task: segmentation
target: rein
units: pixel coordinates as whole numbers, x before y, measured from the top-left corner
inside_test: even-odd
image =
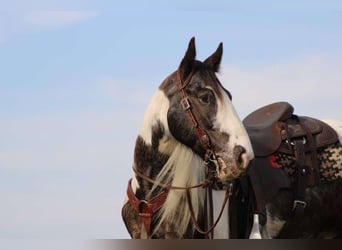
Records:
[[[179,186],[175,186],[158,182],[152,179],[138,171],[134,165],[133,170],[136,175],[140,177],[144,180],[152,184],[165,189],[158,194],[147,201],[145,200],[140,200],[136,197],[131,188],[131,178],[129,181],[128,186],[127,193],[129,200],[133,206],[139,214],[143,220],[144,225],[147,233],[147,237],[150,238],[151,236],[151,227],[152,217],[154,213],[160,209],[166,200],[168,192],[171,190],[182,190],[186,191],[186,195],[191,218],[193,224],[196,230],[203,235],[207,235],[211,233],[213,238],[213,230],[217,225],[221,218],[226,204],[232,192],[233,184],[230,184],[226,191],[224,199],[218,216],[214,223],[206,230],[202,229],[200,225],[198,224],[192,204],[190,190],[193,189],[202,187],[203,188],[208,188],[209,194],[209,205],[210,209],[209,213],[211,217],[213,213],[213,204],[212,193],[213,187],[215,183],[215,178],[216,177],[212,176],[206,179],[206,180],[195,185],[183,187]],[[213,218],[209,219],[213,222]]]
[[[224,200],[217,218],[213,223],[213,208],[212,189],[218,189],[219,183],[217,183],[217,179],[215,171],[211,170],[206,180],[194,185],[182,187],[157,182],[137,170],[135,166],[132,167],[135,174],[144,180],[163,189],[160,193],[148,200],[139,200],[135,195],[132,189],[130,180],[128,184],[127,195],[131,204],[141,217],[147,233],[147,238],[151,239],[151,229],[152,217],[163,205],[167,199],[167,195],[170,190],[184,190],[186,193],[187,201],[192,222],[196,230],[203,235],[208,235],[210,232],[213,239],[213,231],[221,218],[226,204],[232,191],[232,184],[227,188]],[[193,75],[192,71],[184,83],[182,82],[179,71],[177,71],[178,84],[178,88],[181,98],[180,104],[187,113],[193,127],[197,132],[197,134],[205,152],[203,159],[208,168],[211,163],[218,167],[217,158],[213,149],[208,134],[200,126],[195,116],[192,111],[190,102],[184,90],[191,80]],[[210,222],[207,230],[202,229],[197,221],[191,200],[190,190],[196,188],[208,188]]]

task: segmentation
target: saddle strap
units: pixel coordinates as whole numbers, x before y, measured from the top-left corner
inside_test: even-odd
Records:
[[[308,128],[304,123],[302,120],[299,120],[301,126],[304,131],[305,131],[308,144],[309,144],[310,154],[308,158],[309,158],[307,165],[308,166],[310,166],[308,170],[307,184],[308,186],[312,186],[319,185],[320,183],[319,168],[317,156],[317,148],[316,141],[313,136],[313,133],[310,132]]]
[[[298,215],[303,214],[305,206],[306,206],[305,197],[305,192],[307,181],[307,173],[308,169],[306,168],[305,161],[304,143],[300,140],[296,140],[295,142],[294,140],[294,148],[296,159],[296,176],[295,181],[296,179],[295,187],[294,191],[295,191],[294,197],[293,210],[295,216]]]
[[[167,192],[165,191],[160,192],[159,194],[155,196],[148,200],[141,200],[137,198],[132,189],[131,184],[132,179],[130,179],[128,183],[127,191],[127,195],[130,203],[137,212],[141,218],[145,228],[147,235],[148,240],[151,236],[151,228],[152,218],[156,211],[157,212],[163,205],[167,197]]]
[[[295,116],[300,126],[304,132],[307,140],[296,140],[293,142],[294,152],[296,159],[296,173],[295,194],[293,207],[294,215],[296,216],[302,214],[306,205],[305,198],[305,191],[307,186],[313,186],[319,184],[319,173],[317,157],[316,146],[315,141],[312,134],[302,120]],[[305,152],[305,144],[308,144],[310,150],[310,154],[308,156]]]

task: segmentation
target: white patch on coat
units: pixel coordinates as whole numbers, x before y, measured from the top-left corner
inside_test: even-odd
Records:
[[[173,152],[178,142],[172,137],[174,136],[168,135],[164,135],[160,141],[159,142],[159,146],[158,148],[159,152],[163,153],[167,155],[171,155]]]
[[[153,96],[151,100],[145,113],[142,125],[139,134],[148,146],[152,144],[152,127],[159,121],[164,125],[165,131],[169,131],[167,119],[167,114],[169,107],[169,101],[167,97],[163,91],[159,89],[158,89]]]
[[[245,148],[249,160],[254,159],[254,155],[250,140],[246,130],[241,121],[233,105],[226,92],[221,88],[220,89],[222,96],[222,100],[216,96],[218,108],[215,121],[214,122],[214,128],[229,135],[229,142],[227,145],[226,152],[230,151],[227,149],[233,149],[237,144]]]

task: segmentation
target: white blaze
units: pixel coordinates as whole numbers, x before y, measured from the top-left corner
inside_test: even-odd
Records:
[[[229,135],[229,142],[226,147],[228,153],[228,149],[233,150],[234,146],[239,145],[245,148],[249,160],[253,159],[254,155],[250,140],[245,128],[242,123],[231,101],[228,96],[224,90],[220,88],[222,95],[222,100],[216,96],[218,108],[214,124],[214,128]]]

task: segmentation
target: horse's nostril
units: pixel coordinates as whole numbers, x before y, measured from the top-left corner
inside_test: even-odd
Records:
[[[233,150],[234,150],[234,155],[235,159],[240,159],[242,154],[246,152],[245,148],[242,146],[238,145],[236,146],[235,146]]]
[[[249,161],[248,157],[246,153],[246,149],[242,146],[238,145],[234,147],[234,158],[236,162],[236,165],[241,169],[245,169],[247,166]]]

